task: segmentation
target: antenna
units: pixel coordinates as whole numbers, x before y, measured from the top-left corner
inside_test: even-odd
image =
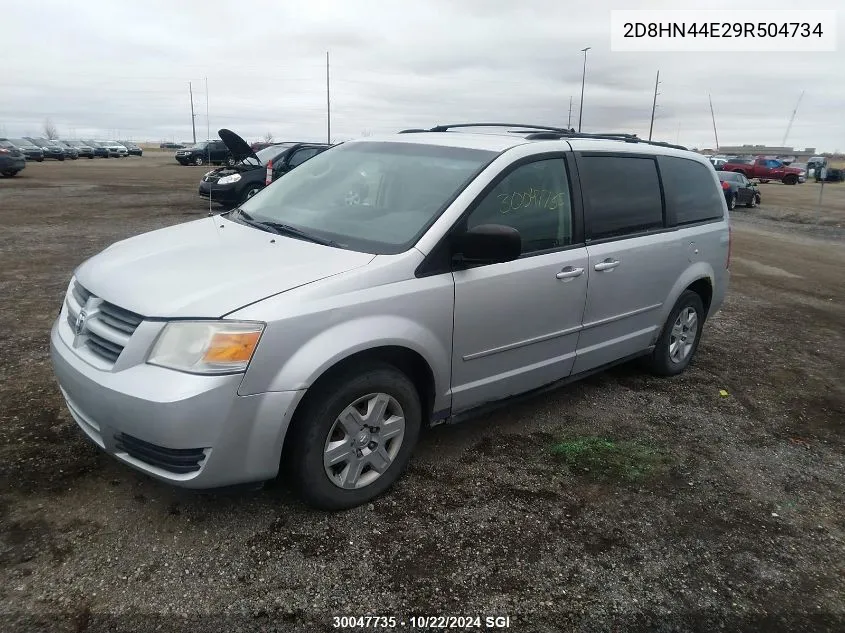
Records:
[[[785,147],[786,141],[794,120],[796,116],[798,108],[802,99],[804,95],[803,89],[798,100],[790,118],[782,141],[782,146]]]
[[[327,144],[331,144],[331,117],[330,94],[330,80],[329,57],[329,53],[327,50],[326,55],[326,92],[327,114]]]
[[[710,105],[711,116],[713,124],[714,134],[716,142],[716,151],[720,150],[719,149],[718,135],[717,134],[715,118],[712,101],[712,98],[710,94],[708,94],[708,97]]]
[[[206,76],[205,78],[206,104],[207,133],[207,141],[210,141],[210,129],[209,108],[209,104],[208,81]],[[209,198],[209,214],[213,216],[212,205],[212,197],[210,193]],[[210,158],[210,149],[208,154]]]
[[[656,99],[658,95],[659,75],[659,71],[658,69],[655,84],[653,102],[648,140],[651,141],[656,107]]]
[[[570,96],[569,113],[567,127],[567,128],[571,128],[572,107],[573,105],[573,98],[574,97]]]
[[[193,143],[196,144],[196,130],[195,121],[196,115],[194,111],[194,106],[192,92],[192,85],[189,81],[189,87],[190,101],[191,109],[192,123]]]

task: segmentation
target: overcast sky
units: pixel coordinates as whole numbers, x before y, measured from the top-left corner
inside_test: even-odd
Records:
[[[156,141],[192,139],[188,82],[193,82],[198,140],[226,126],[252,141],[269,132],[277,139],[317,140],[326,138],[326,50],[331,54],[332,139],[336,140],[457,121],[501,120],[566,126],[573,98],[572,124],[577,127],[583,57],[579,50],[589,45],[583,118],[584,131],[613,130],[648,134],[655,74],[659,68],[661,79],[654,138],[700,147],[715,145],[707,95],[711,92],[721,145],[758,142],[779,145],[802,89],[805,93],[786,145],[845,151],[845,10],[838,13],[837,53],[615,53],[610,51],[610,10],[614,8],[726,8],[739,6],[735,1],[677,2],[522,0],[393,0],[201,1],[194,2],[85,0],[81,2],[29,0],[2,3],[3,62],[0,66],[0,136],[38,135],[48,116],[63,136],[114,137]],[[795,8],[799,2],[741,2],[743,9]],[[842,3],[820,0],[805,6],[834,9]]]

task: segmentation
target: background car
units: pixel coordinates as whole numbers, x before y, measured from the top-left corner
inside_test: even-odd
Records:
[[[26,160],[33,160],[37,162],[42,162],[44,159],[44,154],[42,149],[26,139],[16,138],[0,138],[0,141],[4,141],[10,143],[23,153]]]
[[[68,139],[60,141],[76,149],[79,156],[91,159],[93,159],[95,155],[94,148],[88,144],[82,141],[73,139]]]
[[[110,157],[128,157],[128,151],[126,147],[122,145],[115,141],[107,140],[102,140],[97,142],[107,149]]]
[[[225,143],[221,140],[211,140],[198,143],[192,147],[177,151],[174,158],[182,165],[195,165],[200,166],[206,164],[220,165],[224,163],[229,166],[233,166],[238,162],[232,155]]]
[[[127,148],[128,154],[131,156],[136,156],[141,157],[143,153],[142,148],[135,144],[129,141],[119,141],[120,144]]]
[[[95,157],[108,158],[112,155],[108,148],[103,145],[98,141],[90,140],[91,139],[83,141],[89,145],[93,148]]]
[[[75,160],[79,158],[79,153],[78,149],[70,145],[63,141],[59,140],[51,141],[61,147],[65,153],[65,157],[70,159]]]
[[[65,161],[65,153],[63,148],[43,138],[31,137],[24,137],[24,138],[43,150],[44,158],[49,158],[61,161]]]
[[[7,177],[11,177],[15,175],[26,167],[26,158],[23,152],[10,142],[5,140],[0,140],[0,174]]]
[[[160,144],[160,149],[185,149],[186,145],[178,143],[165,142]]]
[[[236,205],[250,198],[265,187],[267,165],[272,160],[274,180],[316,155],[329,148],[328,144],[294,142],[276,143],[256,152],[239,136],[230,130],[220,129],[219,135],[231,152],[233,158],[237,161],[235,165],[218,168],[206,173],[201,180],[198,195],[226,206]]]
[[[747,208],[752,208],[761,203],[761,195],[759,189],[756,184],[746,178],[745,175],[739,172],[733,172],[719,171],[718,174],[726,200],[727,205],[730,210],[734,209],[737,204],[744,204]]]

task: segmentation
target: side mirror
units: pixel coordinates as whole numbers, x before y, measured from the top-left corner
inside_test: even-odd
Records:
[[[470,263],[499,263],[516,260],[521,254],[521,238],[519,232],[512,227],[494,224],[487,224],[477,226],[455,237],[453,241],[453,253],[460,256],[463,261]]]

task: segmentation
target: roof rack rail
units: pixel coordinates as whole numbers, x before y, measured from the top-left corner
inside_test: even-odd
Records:
[[[434,132],[445,132],[451,129],[459,128],[492,127],[514,128],[507,131],[511,133],[526,134],[526,140],[554,140],[566,138],[584,138],[622,141],[632,143],[640,143],[688,151],[687,147],[660,141],[652,141],[639,138],[636,134],[611,132],[587,133],[576,132],[573,128],[565,128],[528,124],[500,123],[457,123],[459,124],[438,125],[427,130],[421,129],[412,129],[404,130],[399,133]]]
[[[569,138],[579,138],[592,139],[613,140],[631,143],[639,143],[688,151],[687,147],[660,141],[651,141],[640,138],[634,134],[606,133],[562,133],[544,132],[542,133],[533,133],[526,136],[526,140],[549,140]]]
[[[438,125],[427,131],[434,132],[444,132],[454,128],[490,127],[523,128],[533,130],[539,130],[559,132],[569,132],[569,130],[562,128],[530,124],[512,123],[457,123],[459,124]]]

